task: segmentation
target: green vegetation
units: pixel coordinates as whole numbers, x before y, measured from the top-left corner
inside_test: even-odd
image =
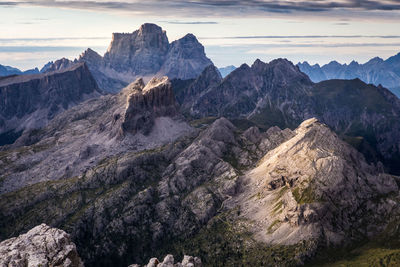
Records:
[[[392,249],[381,246],[372,242],[370,242],[355,248],[341,248],[331,249],[318,254],[315,260],[309,262],[308,266],[341,266],[356,267],[363,266],[367,267],[372,266],[400,266],[400,249]]]
[[[213,123],[217,118],[218,117],[203,117],[205,118],[197,119],[193,120],[189,122],[191,126],[197,128],[201,128],[205,126],[207,126]]]
[[[315,195],[312,189],[312,185],[308,185],[305,189],[301,189],[299,186],[293,189],[292,192],[293,195],[297,203],[301,205],[306,204],[315,203],[313,202],[318,202],[319,200]]]
[[[234,219],[228,214],[220,214],[211,220],[207,226],[201,229],[198,233],[193,236],[178,240],[160,250],[160,256],[165,255],[167,252],[182,257],[182,255],[198,255],[206,266],[294,266],[300,264],[299,259],[306,249],[306,244],[287,246],[269,246],[255,240],[252,233],[247,230],[249,226],[249,222],[238,219]]]

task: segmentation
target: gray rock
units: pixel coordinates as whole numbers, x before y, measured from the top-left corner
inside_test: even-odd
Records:
[[[0,266],[47,266],[84,267],[83,263],[79,256],[75,245],[68,234],[61,230],[42,224],[37,226],[26,233],[17,237],[5,240],[0,243]]]
[[[202,267],[202,263],[200,258],[185,255],[182,261],[182,263],[178,262],[176,263],[175,264],[173,255],[168,254],[161,263],[157,258],[151,258],[149,262],[145,267]],[[131,265],[127,266],[129,267],[139,267],[139,265],[135,264]]]
[[[27,129],[34,129],[46,126],[49,121],[62,112],[88,99],[99,97],[102,93],[87,67],[84,63],[79,63],[44,74],[25,75],[5,78],[0,81],[0,117],[4,121],[0,126],[0,134],[10,131],[21,131]]]

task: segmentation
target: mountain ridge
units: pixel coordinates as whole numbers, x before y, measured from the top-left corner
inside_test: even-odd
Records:
[[[341,64],[336,61],[332,61],[329,63],[322,66],[316,64],[311,66],[308,62],[299,63],[297,64],[303,72],[307,74],[315,82],[332,79],[353,79],[358,78],[367,83],[373,84],[377,86],[380,84],[390,90],[398,97],[400,97],[399,85],[400,83],[400,53],[385,60],[379,57],[372,58],[367,62],[363,64],[353,61],[349,64]]]

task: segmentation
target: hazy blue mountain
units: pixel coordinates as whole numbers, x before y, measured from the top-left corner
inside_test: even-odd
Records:
[[[39,73],[39,72],[38,68],[26,70],[27,71],[22,71],[17,68],[12,67],[8,66],[5,66],[0,64],[0,76],[18,75],[29,74],[35,74]]]
[[[391,57],[386,60],[376,57],[364,64],[360,64],[354,60],[349,64],[341,64],[335,61],[333,61],[328,64],[321,66],[317,64],[311,66],[308,62],[298,63],[300,70],[308,75],[312,81],[317,82],[330,79],[353,79],[358,78],[364,82],[376,85],[380,84],[390,90],[400,98],[400,53],[392,57]]]
[[[230,73],[236,69],[236,67],[232,65],[224,67],[218,69],[222,77],[224,78],[230,74]]]

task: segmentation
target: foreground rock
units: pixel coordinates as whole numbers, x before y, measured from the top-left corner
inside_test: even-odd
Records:
[[[200,258],[185,255],[181,263],[180,262],[174,263],[174,257],[171,255],[167,255],[161,263],[157,258],[152,258],[147,265],[142,266],[145,267],[202,267],[202,263]],[[127,267],[140,267],[140,265],[136,264],[134,264],[129,266]]]
[[[75,245],[68,234],[61,230],[42,224],[15,238],[13,238],[0,242],[0,266],[14,266],[18,267],[33,266],[49,266],[80,267],[84,266],[79,256]]]

